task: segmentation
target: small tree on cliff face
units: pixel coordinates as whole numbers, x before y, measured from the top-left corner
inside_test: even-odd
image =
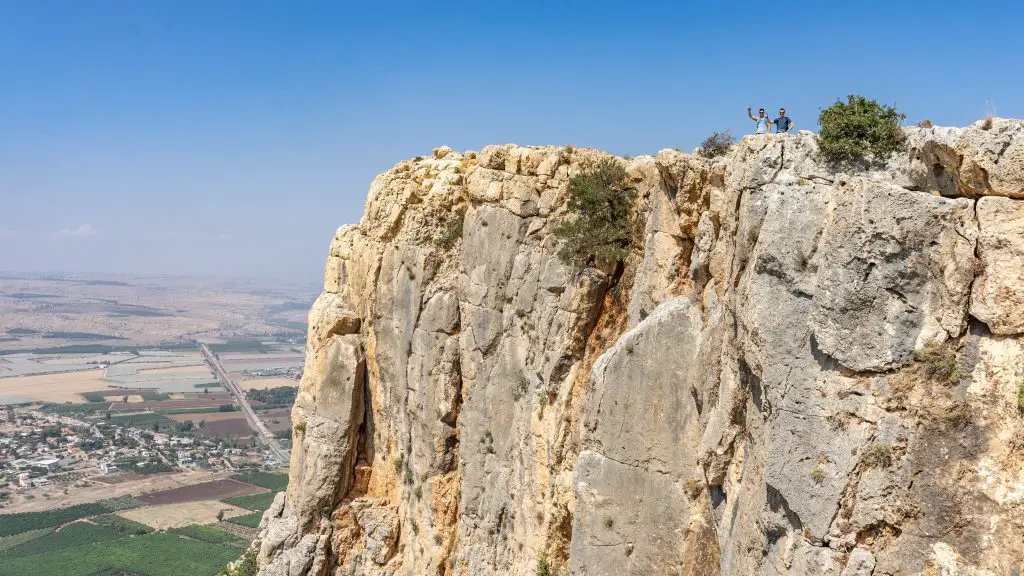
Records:
[[[589,169],[570,179],[568,211],[576,217],[563,223],[554,230],[555,235],[566,243],[559,252],[560,258],[568,264],[581,267],[592,264],[597,260],[620,261],[628,254],[630,239],[629,209],[635,197],[635,190],[630,188],[625,170],[615,159],[607,158],[599,161]]]
[[[822,110],[819,116],[820,131],[819,138],[819,152],[824,160],[835,163],[870,160],[884,160],[894,152],[902,150],[905,145],[905,136],[901,128],[901,122],[906,118],[893,107],[880,104],[876,101],[857,95],[849,95],[846,102],[838,100],[830,106]]]

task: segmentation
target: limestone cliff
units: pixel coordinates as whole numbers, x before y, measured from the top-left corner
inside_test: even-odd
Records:
[[[1000,119],[966,128],[908,128],[909,150],[879,169],[840,174],[817,161],[815,135],[744,139],[724,158],[710,160],[671,150],[621,161],[637,191],[631,254],[616,268],[573,270],[559,261],[553,228],[565,217],[568,179],[606,153],[586,149],[492,146],[466,155],[439,148],[431,157],[404,161],[373,181],[361,223],[340,228],[330,246],[323,293],[310,311],[306,368],[296,406],[290,485],[264,517],[258,544],[261,575],[801,575],[1024,574],[1024,422],[1016,399],[1024,369],[1024,122]]]

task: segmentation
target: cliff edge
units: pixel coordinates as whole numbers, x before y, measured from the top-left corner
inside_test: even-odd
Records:
[[[361,223],[340,228],[330,246],[323,292],[310,312],[305,372],[295,406],[290,484],[264,516],[256,547],[261,574],[269,576],[458,575],[799,575],[1024,574],[1024,243],[1024,121],[997,119],[965,128],[907,128],[908,150],[874,170],[840,173],[816,160],[816,137],[808,132],[770,139],[746,137],[725,158],[707,159],[672,150],[621,160],[637,192],[631,252],[618,266],[574,270],[559,261],[553,230],[565,217],[569,178],[606,154],[589,149],[494,146],[463,155],[441,147],[430,157],[402,162],[373,181]]]

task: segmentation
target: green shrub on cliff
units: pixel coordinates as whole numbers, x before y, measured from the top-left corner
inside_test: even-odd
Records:
[[[714,158],[726,155],[735,143],[735,139],[729,130],[721,132],[714,132],[703,141],[700,146],[699,154],[707,158]]]
[[[565,263],[580,267],[591,265],[598,261],[620,261],[628,254],[630,241],[630,225],[629,212],[636,193],[630,186],[624,167],[614,159],[606,158],[597,162],[589,169],[571,178],[568,189],[570,194],[567,210],[576,216],[557,227],[553,233],[565,242],[558,255]]]
[[[820,154],[824,160],[834,163],[869,160],[884,160],[892,154],[904,148],[906,139],[900,125],[906,117],[893,107],[880,104],[876,101],[857,95],[849,95],[846,102],[837,99],[834,104],[822,110],[819,116],[820,132],[818,141]]]

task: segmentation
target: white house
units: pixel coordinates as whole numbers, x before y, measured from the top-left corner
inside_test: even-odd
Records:
[[[52,458],[38,460],[32,463],[32,467],[42,468],[50,472],[56,471],[59,466],[59,460]]]

